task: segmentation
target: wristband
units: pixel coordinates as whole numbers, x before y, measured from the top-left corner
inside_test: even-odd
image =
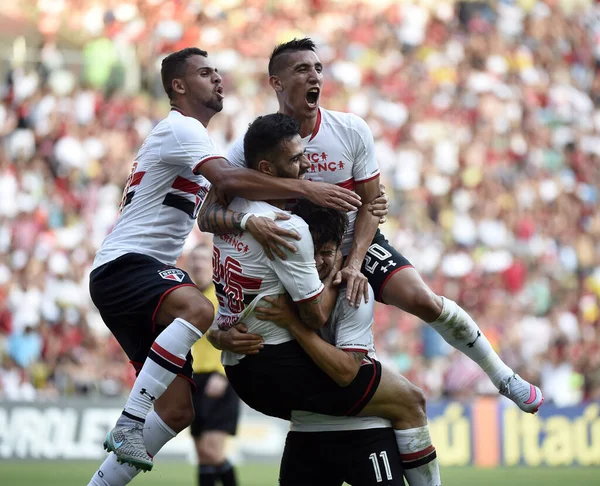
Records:
[[[255,213],[246,213],[242,219],[240,223],[240,226],[242,230],[246,230],[246,226],[247,222],[251,216],[261,217],[268,218],[272,220],[276,219],[277,215],[275,211],[265,211],[267,212],[253,214]]]
[[[247,222],[252,215],[253,217],[253,214],[251,213],[246,213],[242,219],[240,223],[240,228],[245,231]]]

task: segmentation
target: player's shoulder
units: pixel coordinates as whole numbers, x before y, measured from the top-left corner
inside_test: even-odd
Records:
[[[327,110],[321,107],[321,123],[334,123],[350,127],[354,127],[358,125],[366,125],[367,123],[359,116],[353,113],[349,113],[344,111],[339,111]]]
[[[352,113],[321,109],[321,123],[341,126],[353,129],[358,129],[363,130],[366,126],[368,129],[367,123],[362,118],[357,115]]]
[[[341,286],[335,306],[335,319],[340,322],[350,320],[363,322],[370,325],[374,317],[374,309],[375,299],[374,292],[371,286],[368,284],[369,300],[368,304],[361,300],[361,304],[357,307],[352,306],[346,298],[346,286]]]
[[[191,140],[198,140],[204,137],[208,138],[208,131],[200,121],[192,117],[185,116],[180,112],[173,109],[169,114],[166,119],[170,129],[175,137],[181,142],[187,142]]]
[[[243,134],[235,140],[230,146],[227,153],[227,158],[231,165],[242,167],[246,167],[244,151],[244,138],[245,134]]]
[[[290,212],[285,213],[290,215],[290,219],[286,220],[278,220],[277,223],[282,227],[289,229],[302,230],[300,231],[309,233],[309,229],[308,225],[302,218],[295,214]]]

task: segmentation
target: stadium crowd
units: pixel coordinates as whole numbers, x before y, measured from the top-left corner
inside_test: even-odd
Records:
[[[236,0],[195,2],[186,0],[106,0],[103,7],[92,1],[39,2],[37,26],[43,37],[34,62],[23,61],[15,48],[0,89],[0,400],[97,393],[114,396],[129,389],[134,372],[90,301],[87,282],[93,256],[115,219],[124,183],[140,143],[168,109],[159,78],[160,61],[166,53],[192,44],[205,48],[225,78],[226,106],[208,128],[223,151],[257,115],[276,110],[276,98],[268,86],[267,57],[275,43],[308,34],[317,42],[326,77],[321,103],[327,108],[353,112],[366,119],[374,134],[379,161],[392,204],[383,233],[410,259],[434,290],[459,302],[476,320],[508,365],[541,387],[547,399],[560,406],[600,397],[600,7],[589,1],[534,0],[377,2]],[[379,356],[424,389],[430,399],[449,397],[459,399],[496,392],[476,365],[447,346],[429,327],[392,307],[376,307],[375,337]],[[82,45],[80,63],[66,56],[56,32],[59,28],[77,32]],[[202,235],[195,232],[186,245],[185,255]]]

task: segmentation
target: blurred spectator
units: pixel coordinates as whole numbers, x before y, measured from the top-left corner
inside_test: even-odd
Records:
[[[209,130],[224,151],[255,116],[276,110],[275,97],[267,85],[266,60],[275,43],[306,34],[316,39],[326,75],[322,102],[327,108],[354,112],[367,120],[375,136],[377,154],[393,204],[383,232],[412,261],[436,292],[454,299],[473,316],[508,364],[532,381],[541,382],[549,399],[560,405],[600,397],[600,169],[600,5],[589,0],[369,1],[167,0],[37,2],[36,22],[42,41],[37,49],[30,38],[13,42],[13,56],[0,85],[0,291],[0,397],[89,393],[117,394],[132,378],[126,359],[107,332],[88,297],[87,280],[92,257],[116,218],[123,185],[140,143],[168,108],[158,73],[163,55],[191,44],[205,48],[224,75],[226,105]],[[378,306],[375,327],[379,355],[425,389],[430,398],[445,396],[467,399],[475,393],[493,392],[426,326],[396,309]],[[77,49],[66,49],[62,38],[77,39]],[[185,247],[189,252],[199,237],[195,234]],[[18,16],[18,7],[6,12]]]

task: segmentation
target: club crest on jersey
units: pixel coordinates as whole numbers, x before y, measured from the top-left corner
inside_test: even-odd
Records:
[[[178,282],[182,282],[185,276],[184,272],[178,269],[167,269],[158,272],[161,277],[166,280],[174,281]]]

